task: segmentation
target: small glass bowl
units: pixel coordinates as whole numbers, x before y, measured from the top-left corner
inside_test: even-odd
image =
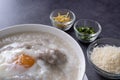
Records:
[[[67,9],[57,9],[53,11],[50,15],[50,19],[53,26],[64,31],[65,31],[69,30],[72,26],[76,18],[74,13],[71,11]],[[64,15],[67,14],[68,12],[71,20],[69,22],[65,22],[63,23],[55,21],[53,17],[57,17],[59,12],[60,14]]]
[[[101,32],[102,30],[101,26],[97,21],[86,19],[81,19],[77,21],[74,25],[74,29],[76,37],[81,41],[85,43],[88,43],[94,41],[98,36]],[[81,27],[90,27],[94,29],[95,31],[95,33],[93,34],[84,34],[78,31],[78,30],[76,29]]]
[[[99,39],[94,42],[90,44],[87,50],[87,57],[88,61],[97,73],[106,78],[113,79],[120,79],[120,74],[116,74],[108,72],[103,70],[98,67],[92,62],[91,57],[92,52],[95,47],[101,47],[99,46],[109,45],[113,46],[120,47],[120,40],[109,38],[101,38],[103,39]],[[98,55],[99,55],[99,54],[98,53]]]

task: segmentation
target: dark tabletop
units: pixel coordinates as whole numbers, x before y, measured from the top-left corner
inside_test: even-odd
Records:
[[[116,38],[120,39],[120,0],[0,0],[0,28],[4,28],[8,26],[10,26],[18,24],[24,24],[29,23],[51,25],[49,18],[50,12],[56,9],[59,9],[64,8],[72,10],[75,14],[77,19],[75,20],[82,19],[90,19],[98,21],[101,24],[102,28],[102,32],[99,37],[100,38],[107,37]],[[86,69],[86,73],[89,79],[90,80],[108,80],[96,74],[92,67],[88,64],[87,59],[86,61],[86,65],[87,63]],[[74,33],[73,28],[66,32],[69,34],[79,43],[83,50],[86,58],[86,50],[89,44],[84,44],[77,40]]]

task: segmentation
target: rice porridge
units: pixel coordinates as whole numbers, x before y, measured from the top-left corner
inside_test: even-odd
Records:
[[[75,53],[72,49],[67,42],[54,35],[49,33],[39,32],[25,32],[21,33],[18,33],[6,36],[1,39],[0,40],[0,80],[78,80],[78,76],[80,63],[79,59]]]

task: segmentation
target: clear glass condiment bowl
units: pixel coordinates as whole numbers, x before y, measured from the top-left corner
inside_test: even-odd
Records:
[[[103,39],[99,39],[90,44],[87,50],[87,57],[88,61],[97,73],[106,78],[113,79],[120,79],[120,74],[117,74],[111,73],[101,69],[92,62],[91,57],[92,52],[95,47],[101,47],[99,46],[109,45],[113,46],[120,47],[120,40],[115,39],[111,38],[101,38]],[[99,55],[99,54],[98,53],[98,55]]]
[[[81,19],[77,21],[76,21],[74,25],[74,29],[76,37],[82,42],[86,43],[93,42],[98,36],[101,32],[102,30],[101,25],[96,21],[88,19]],[[95,33],[93,34],[84,34],[78,31],[78,30],[76,29],[82,27],[90,27],[94,29]]]
[[[75,15],[71,10],[67,9],[57,9],[53,11],[50,15],[50,19],[53,26],[64,31],[65,31],[69,30],[72,26],[76,18]],[[65,15],[65,14],[69,13],[69,16],[71,20],[67,22],[63,22],[63,23],[55,21],[54,18],[55,17],[59,16],[58,15],[59,12],[61,15]]]

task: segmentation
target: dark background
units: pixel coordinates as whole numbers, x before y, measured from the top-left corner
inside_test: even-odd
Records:
[[[99,37],[100,38],[106,37],[110,37],[120,39],[120,4],[120,0],[0,0],[0,28],[5,28],[5,27],[14,25],[19,24],[34,23],[40,24],[51,25],[50,21],[49,16],[52,10],[64,8],[72,10],[75,14],[77,19],[75,20],[82,19],[90,19],[98,21],[101,24],[102,28],[102,32]],[[96,74],[93,69],[88,63],[86,59],[87,68],[86,66],[86,73],[89,79],[90,80],[108,80]],[[89,44],[84,44],[78,41],[75,36],[73,29],[73,28],[66,32],[72,36],[72,37],[76,39],[82,48],[84,52],[86,58],[86,50]]]

